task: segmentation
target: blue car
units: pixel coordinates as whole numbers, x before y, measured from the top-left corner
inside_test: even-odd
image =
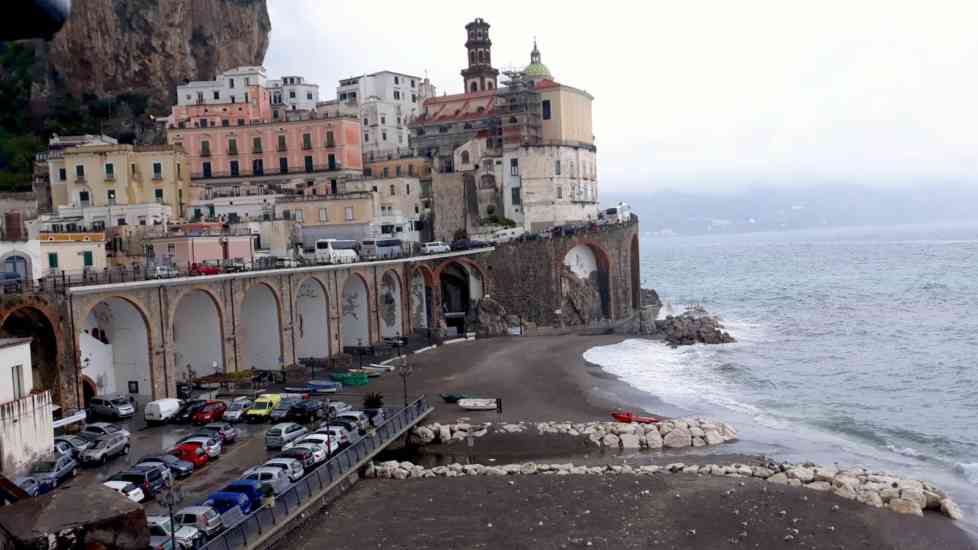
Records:
[[[227,485],[222,491],[244,495],[250,502],[250,509],[255,510],[261,506],[262,497],[261,482],[256,480],[237,480]]]
[[[238,506],[241,510],[242,514],[246,515],[251,512],[251,503],[247,496],[241,493],[220,491],[210,494],[208,498],[201,506],[207,506],[212,508],[222,515],[233,508]]]

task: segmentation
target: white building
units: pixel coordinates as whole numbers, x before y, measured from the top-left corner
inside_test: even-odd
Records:
[[[592,145],[532,145],[504,151],[502,159],[502,172],[503,180],[502,196],[504,215],[522,225],[527,231],[536,232],[550,227],[576,221],[596,221],[598,217],[598,189],[595,152]]]
[[[402,153],[410,153],[408,124],[422,112],[424,100],[435,95],[435,89],[427,78],[389,71],[382,71],[376,73],[348,78],[340,81],[337,91],[338,104],[357,108],[363,123],[363,156],[368,161],[395,158]]]
[[[59,206],[57,218],[42,217],[35,221],[47,225],[51,225],[50,219],[79,219],[87,226],[95,230],[124,226],[146,226],[159,225],[166,226],[173,217],[172,209],[169,205],[157,203],[150,203],[146,204],[132,204],[82,207],[78,206]]]
[[[275,194],[262,194],[259,195],[222,196],[203,199],[191,202],[187,208],[187,216],[194,219],[219,218],[227,220],[236,217],[241,221],[256,221],[273,218],[274,212],[274,206],[279,195]]]
[[[245,94],[249,86],[266,86],[266,76],[264,67],[256,66],[244,66],[231,69],[219,74],[215,80],[205,81],[191,81],[177,87],[177,97],[178,105],[184,106],[197,105],[222,104],[237,102],[246,103]]]
[[[0,241],[0,270],[7,272],[19,272],[25,280],[31,279],[36,280],[44,275],[45,263],[42,259],[40,241],[35,238],[25,241]]]
[[[8,477],[14,477],[28,469],[33,461],[51,452],[53,448],[53,406],[49,392],[33,393],[33,378],[29,338],[0,338],[0,472]]]
[[[319,84],[306,83],[304,78],[300,76],[285,76],[278,80],[269,80],[266,85],[269,91],[274,118],[285,118],[283,111],[296,110],[312,111],[316,109],[319,98]]]

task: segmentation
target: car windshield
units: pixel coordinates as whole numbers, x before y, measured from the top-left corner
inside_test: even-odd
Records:
[[[267,435],[272,436],[280,436],[281,434],[281,430],[276,428],[273,428],[267,432]]]
[[[47,473],[55,471],[56,467],[56,461],[43,461],[36,463],[32,466],[31,471],[34,473]]]
[[[256,402],[253,408],[256,409],[263,410],[268,409],[272,407],[272,403],[269,401],[259,401],[257,402]]]
[[[150,536],[161,536],[170,537],[170,531],[164,528],[162,524],[150,524]]]
[[[110,401],[115,405],[127,405],[131,403],[127,400],[122,398],[117,398]]]
[[[229,411],[230,410],[241,410],[245,408],[246,408],[247,404],[243,402],[235,402],[230,405]]]
[[[142,484],[145,480],[144,475],[135,473],[121,473],[116,476],[115,479],[121,481],[125,481],[136,484]]]

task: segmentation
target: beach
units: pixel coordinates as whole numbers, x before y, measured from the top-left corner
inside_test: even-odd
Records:
[[[878,548],[911,549],[938,548],[971,549],[978,547],[951,519],[930,512],[921,517],[902,515],[810,489],[771,484],[760,480],[684,474],[664,476],[596,475],[479,477],[359,481],[351,491],[293,533],[281,547],[390,548],[716,548],[734,546],[757,548]],[[653,415],[659,411],[635,408],[637,402],[650,403],[649,398],[582,359],[588,348],[620,342],[621,336],[563,336],[486,339],[453,344],[410,357],[409,394],[426,393],[436,409],[429,422],[521,422],[610,420],[609,411],[622,408]],[[578,437],[528,432],[517,434],[494,433],[471,441],[390,451],[391,458],[429,465],[454,462],[499,465],[519,462],[593,464],[760,463],[761,457],[736,454],[724,445],[707,448],[624,452],[601,449]],[[503,399],[503,414],[464,411],[437,398],[439,392]],[[403,393],[401,377],[389,374],[368,387],[383,394],[388,405],[399,403]]]

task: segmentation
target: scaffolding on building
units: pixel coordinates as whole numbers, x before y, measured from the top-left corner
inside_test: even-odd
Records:
[[[505,71],[504,86],[499,88],[496,109],[500,122],[502,145],[507,148],[538,144],[542,142],[542,109],[540,93],[534,89],[533,85],[522,71]]]

